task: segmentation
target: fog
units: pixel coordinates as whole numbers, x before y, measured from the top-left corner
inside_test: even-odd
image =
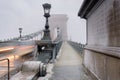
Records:
[[[51,10],[50,14],[67,14],[69,19],[67,24],[68,32],[68,38],[72,40],[73,41],[84,43],[86,43],[86,21],[82,19],[77,15],[81,5],[83,1],[84,0],[0,0],[0,40],[5,40],[3,39],[11,38],[19,36],[19,32],[18,28],[20,27],[24,28],[23,29],[22,35],[30,34],[31,33],[44,29],[45,21],[45,19],[43,15],[43,9],[42,4],[48,2],[46,3],[50,3],[52,7]]]

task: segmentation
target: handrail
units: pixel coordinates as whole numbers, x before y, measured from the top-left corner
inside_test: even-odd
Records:
[[[0,59],[0,61],[2,61],[7,60],[8,62],[8,80],[10,79],[10,68],[9,70],[10,66],[10,62],[8,58],[4,58],[6,59]]]
[[[68,41],[69,44],[77,51],[81,53],[83,52],[85,45],[83,44],[71,41]]]

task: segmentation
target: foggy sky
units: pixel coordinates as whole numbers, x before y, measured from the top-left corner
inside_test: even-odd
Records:
[[[68,30],[68,34],[69,40],[71,37],[71,40],[83,43],[87,42],[86,41],[86,24],[85,20],[81,19],[77,15],[83,0],[0,0],[0,40],[4,40],[5,39],[19,36],[19,33],[18,28],[21,27],[23,28],[23,35],[28,34],[32,32],[35,32],[39,30],[44,29],[45,22],[45,18],[43,16],[43,9],[42,4],[47,2],[50,3],[52,7],[51,10],[50,14],[67,14],[69,18],[67,26]]]

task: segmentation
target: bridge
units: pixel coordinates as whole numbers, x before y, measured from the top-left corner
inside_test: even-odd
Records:
[[[14,50],[7,51],[0,53],[3,54],[0,59],[4,58],[8,58],[10,61],[10,76],[11,80],[15,80],[12,78],[16,77],[14,78],[16,79],[21,77],[17,76],[19,72],[19,68],[18,67],[28,61],[40,61],[46,64],[47,66],[47,73],[45,77],[38,77],[38,80],[50,79],[51,80],[59,80],[64,79],[66,80],[73,79],[71,80],[88,79],[92,77],[88,76],[82,65],[82,54],[84,46],[84,45],[76,43],[77,42],[68,41],[64,41],[66,42],[60,42],[60,43],[56,45],[56,49],[54,57],[55,57],[54,62],[52,61],[51,56],[49,53],[48,55],[46,54],[50,51],[44,50],[43,50],[39,53],[41,54],[36,54],[37,46],[31,46],[27,44],[25,45],[25,43],[27,42],[20,42],[24,45],[21,45]],[[3,79],[3,80],[8,77],[7,74],[7,61],[6,63],[5,61],[0,64],[1,65],[0,70],[4,70],[5,71],[1,71],[1,79]],[[23,49],[25,51],[20,51]],[[9,55],[7,54],[10,53]],[[31,65],[34,66],[36,65]],[[18,57],[19,55],[19,59]],[[25,80],[27,80],[26,78]],[[16,53],[13,53],[14,52]],[[23,60],[25,61],[22,61]],[[74,72],[76,73],[73,73]],[[53,77],[50,77],[51,76]],[[69,77],[70,76],[72,77]]]
[[[87,20],[87,44],[83,44],[79,43],[69,40],[67,40],[67,25],[66,25],[68,18],[67,16],[62,14],[58,14],[52,15],[50,19],[48,19],[50,16],[49,12],[50,12],[51,5],[47,3],[43,4],[44,12],[44,16],[46,19],[45,29],[44,30],[40,30],[38,31],[27,35],[16,37],[12,39],[0,42],[0,80],[119,80],[120,78],[120,64],[119,45],[120,47],[119,40],[119,34],[120,34],[119,30],[120,28],[118,22],[120,21],[119,16],[117,19],[118,13],[115,8],[120,9],[118,5],[120,1],[116,0],[110,0],[109,2],[104,0],[91,0],[93,1],[84,0],[83,4],[80,9],[78,13],[78,16]],[[112,7],[106,7],[107,5],[111,6],[112,3]],[[102,15],[107,15],[107,17],[106,17]],[[50,20],[50,24],[49,22],[48,20]],[[101,14],[102,16],[99,15]]]
[[[67,41],[67,24],[66,24],[68,19],[67,15],[61,14],[52,15],[50,19],[50,26],[53,26],[49,28],[48,19],[50,16],[50,14],[49,13],[45,13],[44,16],[46,19],[45,29],[44,30],[40,30],[36,32],[26,35],[21,35],[22,31],[21,32],[22,28],[20,30],[20,35],[21,36],[10,39],[5,40],[0,42],[0,80],[7,80],[5,79],[12,80],[39,80],[52,79],[57,80],[69,79],[71,78],[75,80],[76,79],[88,78],[84,70],[82,68],[82,54],[84,46],[83,44],[79,44],[71,41]],[[51,5],[47,3],[42,5],[44,6],[42,7],[49,9],[51,8]],[[66,75],[64,75],[63,74],[63,79],[61,78],[62,76],[59,77],[59,75],[62,75],[64,71]],[[74,74],[72,71],[76,72],[76,71],[78,72]],[[86,75],[85,77],[82,77],[82,75]],[[82,71],[82,74],[78,73]],[[69,69],[66,71],[65,71],[67,68]],[[59,70],[59,68],[61,69],[63,70]],[[55,69],[58,68],[58,70]],[[81,70],[78,69],[80,68]],[[70,77],[67,76],[72,76]]]
[[[49,28],[48,19],[50,16],[50,14],[49,13],[45,13],[44,16],[46,19],[45,29],[44,30],[40,30],[36,32],[26,35],[21,35],[22,30],[21,32],[20,30],[20,35],[21,36],[10,39],[5,40],[0,42],[0,80],[7,80],[5,79],[12,80],[44,80],[48,79],[57,80],[63,80],[65,77],[65,80],[72,79],[74,80],[79,79],[87,79],[91,77],[89,75],[88,77],[82,66],[82,54],[84,46],[83,44],[79,44],[75,42],[69,41],[67,41],[67,24],[66,24],[68,19],[67,15],[61,14],[52,15],[50,19],[50,26],[53,26]],[[42,5],[45,9],[47,7],[49,10],[51,7],[51,5],[47,3]],[[77,72],[78,73],[73,73],[73,72]],[[65,75],[62,74],[64,73]]]
[[[48,66],[49,67],[46,67],[48,71],[45,77],[38,77],[38,80],[41,80],[41,78],[45,78],[48,79],[48,78],[56,80],[61,80],[61,79],[63,72],[64,71],[67,73],[64,73],[63,78],[67,79],[66,80],[71,78],[74,79],[84,79],[84,77],[82,77],[85,73],[82,68],[82,53],[84,46],[85,45],[80,44],[70,41],[61,41],[61,35],[60,33],[54,41],[53,40],[53,45],[55,45],[55,49],[41,50],[39,54],[38,50],[42,46],[38,47],[37,48],[37,43],[42,44],[41,41],[37,40],[33,40],[32,38],[37,36],[40,35],[43,30],[27,35],[26,35],[20,38],[15,38],[7,41],[1,42],[0,49],[0,61],[4,59],[4,60],[7,59],[9,60],[9,75],[11,79],[11,80],[15,80],[13,79],[15,76],[15,79],[20,77],[16,75],[20,74],[19,71],[20,66],[24,64],[25,62],[30,61],[38,61],[42,62]],[[1,80],[4,79],[8,78],[7,63],[7,61],[2,61],[0,64],[0,74]],[[52,77],[49,77],[49,75],[52,75],[52,68],[54,72],[55,71]],[[77,70],[77,72],[76,74],[73,73],[71,72],[75,70],[76,73]],[[60,70],[59,70],[59,66],[60,66],[63,65],[63,66],[64,67],[60,67]],[[82,74],[78,74],[77,74],[78,73],[81,72],[82,70]],[[90,77],[85,76],[85,78],[89,78]],[[66,71],[65,70],[68,68],[68,72]],[[74,76],[72,77],[67,77],[69,76]],[[68,67],[65,67],[65,65],[68,66]],[[45,45],[44,42],[43,45]],[[47,45],[49,44],[47,43],[46,43]],[[58,70],[55,69],[58,68]],[[62,70],[61,70],[62,68],[64,69]],[[79,75],[80,75],[82,76],[80,77]],[[78,69],[80,68],[81,70]],[[53,67],[54,65],[54,69]],[[59,76],[60,74],[61,76]],[[70,51],[67,51],[68,50]],[[51,53],[53,54],[50,54]],[[70,68],[71,67],[73,68]]]

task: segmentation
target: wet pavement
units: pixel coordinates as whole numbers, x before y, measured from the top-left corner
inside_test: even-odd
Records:
[[[15,50],[6,52],[3,53],[0,53],[0,59],[8,58],[10,62],[10,76],[13,72],[14,74],[17,70],[18,72],[18,70],[23,62],[29,60],[30,60],[34,57],[32,57],[32,53],[27,54],[25,53],[33,51],[33,47],[29,46],[22,46],[17,49],[19,50],[13,51]],[[7,78],[8,70],[8,64],[7,60],[3,61],[0,61],[0,80],[5,80],[6,76]],[[22,57],[21,55],[22,53]],[[26,55],[23,55],[24,54]]]
[[[80,53],[78,53],[66,42],[64,42],[62,47],[63,47],[61,51],[62,51],[61,54],[61,55],[55,64],[54,68],[53,69],[53,74],[51,78],[49,79],[52,80],[93,80],[90,78],[91,77],[86,74],[82,65],[82,59],[80,55]]]

